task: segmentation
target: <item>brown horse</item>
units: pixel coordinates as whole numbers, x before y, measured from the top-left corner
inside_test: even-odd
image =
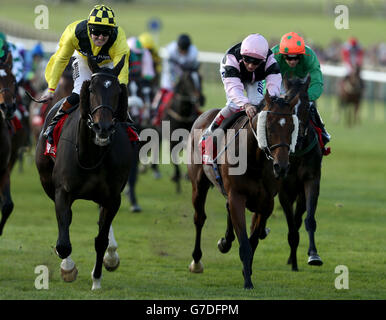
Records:
[[[166,114],[164,118],[165,121],[169,121],[170,127],[170,132],[172,133],[179,129],[183,129],[190,131],[194,122],[199,115],[198,108],[200,104],[200,97],[202,96],[201,89],[202,81],[201,77],[196,69],[192,70],[189,69],[184,71],[175,86],[174,93],[170,107],[166,110]],[[177,193],[181,193],[181,174],[177,159],[174,158],[173,150],[175,146],[181,143],[183,139],[181,136],[179,140],[174,139],[170,139],[170,151],[174,168],[174,174],[172,179],[176,184],[176,189]]]
[[[322,260],[318,254],[315,244],[315,239],[316,223],[315,216],[320,187],[322,154],[317,134],[311,122],[311,116],[309,110],[308,88],[310,81],[310,77],[305,81],[297,78],[293,79],[285,79],[284,83],[287,89],[287,95],[289,99],[295,95],[299,95],[300,103],[296,109],[296,113],[299,119],[299,133],[295,151],[290,157],[290,168],[288,174],[282,181],[279,192],[279,200],[285,214],[288,226],[288,242],[290,246],[290,255],[288,260],[288,264],[292,264],[292,271],[298,271],[297,257],[296,254],[299,242],[299,230],[302,223],[302,216],[306,210],[305,226],[309,236],[308,261],[308,265],[315,265],[319,266],[323,264]],[[296,207],[294,212],[293,206],[296,202]]]
[[[9,124],[7,119],[11,118],[15,109],[16,91],[15,78],[12,72],[12,55],[9,53],[4,63],[0,63],[0,203],[2,215],[0,223],[0,235],[2,235],[4,226],[13,209],[14,205],[11,197],[10,186],[10,162],[12,145],[11,144],[11,136]]]
[[[339,97],[339,104],[342,110],[345,115],[347,125],[350,127],[354,125],[359,124],[359,115],[360,105],[362,97],[363,86],[363,82],[360,77],[360,67],[358,66],[346,77],[340,81],[338,89],[339,89],[338,95]]]
[[[187,166],[192,185],[192,200],[195,211],[194,220],[196,231],[195,245],[193,253],[193,260],[189,268],[191,272],[202,272],[201,232],[206,218],[204,207],[208,190],[211,184],[216,185],[227,199],[228,223],[225,238],[219,239],[218,248],[223,253],[228,252],[235,237],[233,229],[236,233],[239,244],[239,255],[243,265],[244,288],[249,289],[254,288],[251,280],[253,255],[260,239],[264,239],[267,234],[265,226],[268,218],[272,213],[274,205],[274,198],[278,189],[278,178],[284,176],[288,170],[290,150],[294,150],[297,136],[297,118],[293,114],[298,98],[287,101],[282,98],[271,98],[267,95],[259,106],[260,113],[250,120],[245,114],[238,118],[230,128],[242,133],[217,139],[217,147],[222,139],[227,146],[223,159],[222,164],[218,164],[218,176],[210,165],[199,163],[196,154],[200,154],[199,141],[202,131],[209,126],[220,109],[210,110],[201,115],[194,124],[190,135],[191,159],[195,160]],[[236,174],[230,171],[236,166],[233,158],[233,154],[239,154],[247,170]],[[246,231],[245,212],[246,208],[253,212],[249,239]]]
[[[54,201],[59,231],[56,247],[56,252],[63,261],[61,265],[63,280],[68,281],[74,281],[78,270],[70,257],[72,250],[69,232],[72,216],[72,205],[75,200],[80,199],[91,200],[99,205],[100,210],[98,235],[95,239],[96,261],[92,276],[93,284],[92,289],[99,289],[102,273],[102,262],[109,271],[115,270],[119,264],[119,259],[115,251],[117,247],[112,235],[111,224],[120,207],[121,201],[121,193],[127,181],[133,158],[138,156],[135,152],[127,132],[127,86],[119,83],[118,76],[124,64],[125,55],[121,60],[113,69],[101,68],[90,58],[88,62],[90,69],[93,73],[90,80],[84,82],[81,89],[79,106],[76,110],[69,114],[63,126],[57,148],[55,160],[48,156],[44,155],[46,140],[42,134],[39,138],[36,151],[36,164],[39,172],[42,185],[48,196]],[[54,107],[49,114],[45,123],[45,128],[58,108]]]

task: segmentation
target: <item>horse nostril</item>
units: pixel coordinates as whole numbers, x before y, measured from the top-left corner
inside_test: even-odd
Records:
[[[283,166],[277,163],[276,162],[273,166],[274,172],[275,177],[277,178],[281,177],[285,177],[287,174],[289,170],[289,165]]]

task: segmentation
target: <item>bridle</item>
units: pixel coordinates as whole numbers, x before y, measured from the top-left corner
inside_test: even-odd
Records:
[[[94,121],[93,116],[99,109],[106,109],[110,111],[112,115],[114,116],[114,109],[109,105],[105,104],[100,104],[89,112],[87,122],[87,126],[91,129],[93,129],[95,126],[96,125]],[[91,79],[92,79],[97,76],[106,76],[118,81],[118,77],[114,75],[108,73],[102,72],[96,72],[98,73],[94,73],[91,75]],[[116,125],[116,120],[113,116],[113,119],[112,121],[114,126]]]
[[[4,95],[5,92],[10,92],[12,97],[12,101],[13,107],[11,111],[12,111],[12,116],[16,108],[16,83],[14,80],[13,83],[14,90],[11,89],[13,88],[7,87],[1,88],[0,90],[0,94],[3,95]],[[5,103],[1,103],[0,105],[0,109],[6,114],[9,115],[10,112],[6,112]],[[0,62],[0,67],[7,67],[5,64],[1,63]]]
[[[258,118],[257,116],[256,133],[253,129],[252,122],[250,125],[252,131],[258,143],[259,148],[263,150],[268,160],[274,160],[272,153],[272,151],[278,148],[284,147],[288,149],[289,151],[294,152],[298,130],[298,119],[295,113],[286,113],[267,110],[262,110],[259,114]],[[283,116],[288,117],[292,117],[295,126],[294,131],[291,138],[291,145],[283,142],[272,145],[268,144],[266,132],[267,132],[266,119],[267,114],[271,114]],[[262,126],[261,122],[264,122],[264,127]]]

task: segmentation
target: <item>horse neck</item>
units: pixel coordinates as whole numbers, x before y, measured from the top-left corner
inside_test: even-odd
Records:
[[[88,160],[92,164],[96,162],[103,153],[104,147],[99,146],[94,143],[92,131],[90,129],[87,125],[87,121],[81,118],[78,121],[78,127],[76,135],[79,159],[82,164],[87,165]]]

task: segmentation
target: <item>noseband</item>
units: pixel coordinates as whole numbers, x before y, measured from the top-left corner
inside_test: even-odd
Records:
[[[278,112],[267,110],[261,111],[258,117],[258,122],[256,130],[256,134],[252,128],[252,131],[254,134],[259,146],[264,152],[268,160],[273,160],[272,151],[276,149],[281,147],[285,147],[292,152],[294,152],[297,138],[298,130],[298,120],[296,114],[292,113],[286,113]],[[266,135],[266,117],[268,113],[281,116],[292,117],[294,124],[294,130],[291,137],[291,145],[284,143],[280,143],[269,146]]]

